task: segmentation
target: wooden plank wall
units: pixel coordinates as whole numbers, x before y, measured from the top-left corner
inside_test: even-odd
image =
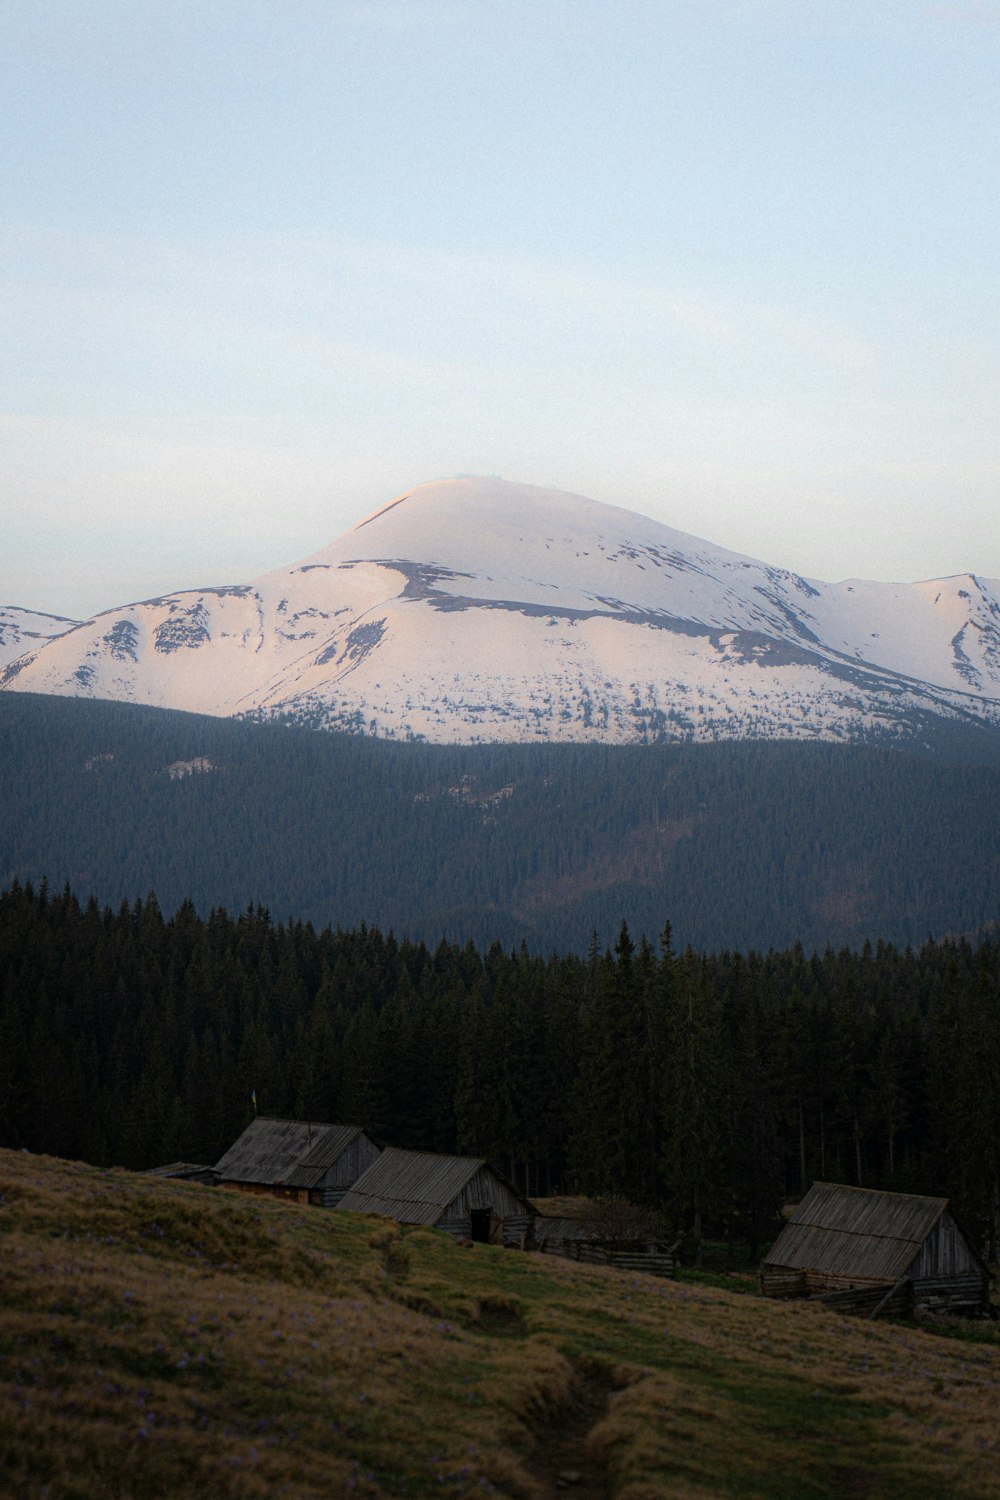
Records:
[[[609,1265],[621,1270],[627,1270],[671,1278],[676,1277],[677,1257],[667,1250],[620,1250],[589,1242],[577,1242],[575,1258],[583,1263]]]
[[[553,1254],[587,1264],[610,1265],[618,1269],[634,1271],[671,1278],[676,1277],[677,1257],[673,1252],[657,1247],[646,1249],[617,1249],[591,1241],[572,1239],[547,1241],[540,1253]]]
[[[307,1204],[309,1200],[308,1190],[274,1185],[226,1181],[219,1184],[224,1190],[238,1192],[251,1196],[264,1197]]]
[[[775,1297],[820,1296],[829,1293],[848,1292],[856,1290],[879,1289],[882,1295],[893,1285],[892,1281],[881,1278],[865,1277],[787,1267],[763,1265],[760,1272],[760,1284],[762,1294]]]
[[[508,1221],[522,1223],[526,1226],[531,1217],[527,1204],[490,1170],[484,1167],[478,1170],[466,1186],[447,1208],[436,1225],[453,1233],[468,1235],[471,1227],[471,1210],[476,1209],[488,1209],[503,1219],[506,1227]]]
[[[531,1216],[524,1212],[523,1207],[519,1213],[502,1217],[502,1243],[507,1248],[520,1248],[528,1235],[532,1220]],[[471,1219],[469,1210],[463,1215],[457,1215],[454,1211],[455,1205],[450,1205],[448,1212],[448,1218],[439,1220],[434,1227],[442,1230],[458,1238],[470,1237]]]
[[[969,1244],[950,1212],[946,1210],[922,1247],[912,1267],[912,1275],[918,1280],[925,1278],[936,1280],[981,1274],[981,1269]]]
[[[790,1298],[802,1296],[806,1293],[806,1277],[802,1270],[765,1264],[761,1267],[759,1275],[760,1289],[763,1295],[779,1298]]]
[[[365,1134],[361,1134],[352,1141],[324,1177],[323,1187],[341,1188],[340,1198],[345,1190],[353,1186],[362,1174],[381,1154],[380,1150]]]
[[[946,1278],[915,1278],[914,1283],[915,1304],[931,1311],[974,1311],[984,1308],[988,1301],[988,1288],[978,1268],[976,1274],[967,1276],[954,1276]]]
[[[818,1298],[825,1306],[844,1314],[869,1316],[877,1310],[880,1315],[906,1316],[913,1310],[913,1284],[906,1281],[893,1289],[884,1286],[860,1288],[830,1293]]]
[[[320,1190],[312,1190],[311,1201],[326,1209],[335,1209],[348,1191],[350,1186],[334,1186],[325,1180]]]

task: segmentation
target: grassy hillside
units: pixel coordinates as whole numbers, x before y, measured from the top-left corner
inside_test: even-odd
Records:
[[[1000,1497],[1000,1347],[989,1330],[966,1342],[911,1328],[851,1322],[809,1305],[779,1305],[691,1283],[666,1283],[480,1246],[466,1250],[430,1230],[399,1231],[383,1222],[300,1208],[15,1153],[0,1154],[0,1493],[20,1497],[293,1496],[513,1496],[539,1500],[558,1491],[560,1472],[580,1475],[569,1491],[585,1497],[843,1497]]]
[[[244,723],[120,704],[0,693],[0,780],[14,790],[0,817],[0,885],[43,878],[114,906],[155,892],[168,912],[189,897],[201,912],[261,903],[276,917],[353,928],[364,922],[436,944],[440,939],[515,946],[523,937],[533,951],[586,951],[594,930],[609,944],[624,917],[634,933],[656,937],[669,917],[677,944],[705,950],[861,946],[866,938],[917,946],[929,936],[978,932],[1000,919],[1000,732],[940,744],[937,758],[870,746],[760,743],[621,747],[582,745],[431,746]]]

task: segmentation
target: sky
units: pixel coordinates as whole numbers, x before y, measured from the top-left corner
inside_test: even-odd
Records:
[[[907,580],[970,572],[1000,578],[1000,0],[395,0],[1,0],[0,22],[0,601],[77,617],[169,590],[245,581],[325,546],[369,511],[420,482],[456,474],[493,474],[588,495],[813,578]]]

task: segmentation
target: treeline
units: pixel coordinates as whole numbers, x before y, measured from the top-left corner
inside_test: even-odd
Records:
[[[705,1229],[758,1243],[771,1237],[778,1204],[817,1178],[950,1195],[996,1253],[1000,1166],[1000,943],[946,942],[903,951],[888,945],[808,956],[802,948],[758,954],[676,952],[666,929],[655,946],[620,929],[614,949],[545,959],[520,949],[401,942],[369,926],[346,932],[274,922],[261,907],[200,918],[189,901],[167,920],[153,897],[112,910],[17,883],[0,897],[0,1145],[140,1168],[177,1159],[213,1163],[252,1117],[251,1091],[264,1114],[357,1123],[397,1146],[486,1155],[531,1195],[569,1189],[664,1206],[679,1228],[697,1240]]]
[[[262,902],[278,918],[353,929],[365,921],[419,941],[450,940],[585,953],[593,929],[612,937],[623,916],[633,931],[655,934],[669,911],[679,946],[701,950],[862,946],[866,937],[919,946],[929,937],[977,933],[1000,916],[1000,772],[998,731],[956,733],[949,753],[982,756],[979,764],[858,745],[754,743],[674,746],[530,745],[431,746],[241,723],[130,705],[0,693],[0,782],[10,789],[0,820],[0,885],[45,878],[115,906],[155,891],[168,911],[189,898],[200,913]]]

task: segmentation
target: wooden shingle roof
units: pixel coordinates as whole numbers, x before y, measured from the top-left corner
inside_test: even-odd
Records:
[[[216,1165],[215,1172],[222,1181],[273,1186],[311,1188],[319,1183],[324,1173],[340,1156],[361,1132],[360,1127],[320,1123],[259,1118],[252,1122]]]
[[[389,1147],[362,1175],[341,1201],[339,1208],[349,1211],[375,1213],[404,1223],[433,1225],[479,1171],[487,1165],[486,1159],[435,1154]]]
[[[885,1192],[827,1183],[816,1182],[773,1244],[763,1264],[895,1283],[907,1271],[947,1207],[947,1199]]]

